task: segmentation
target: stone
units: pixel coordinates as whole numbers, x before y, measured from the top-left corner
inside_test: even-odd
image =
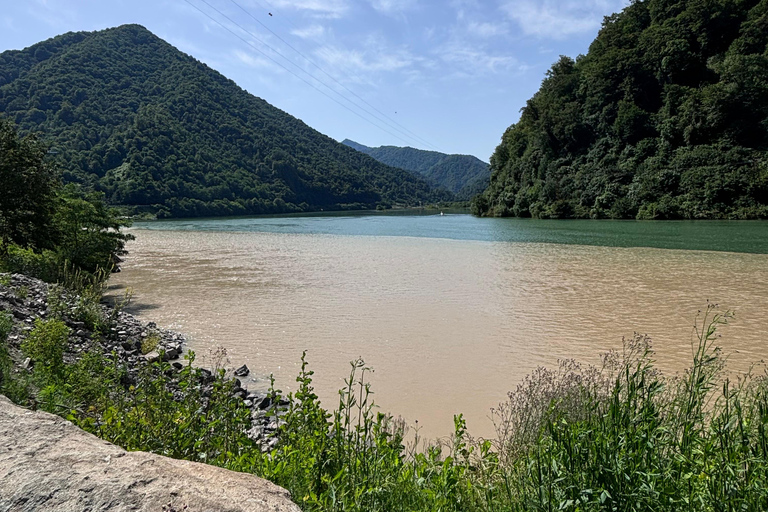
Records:
[[[203,383],[208,383],[212,382],[216,379],[215,378],[210,370],[204,368],[200,368],[200,373]]]
[[[288,491],[253,475],[235,472],[195,462],[177,460],[144,452],[128,452],[79,429],[60,417],[39,411],[33,412],[16,406],[0,395],[0,510],[19,512],[45,511],[60,512],[95,510],[109,510],[113,512],[175,510],[189,512],[300,512],[299,507],[292,503]]]
[[[238,368],[234,371],[234,375],[238,377],[245,377],[249,375],[250,371],[248,367],[245,364]]]
[[[152,363],[157,361],[160,360],[160,355],[157,351],[152,351],[142,356],[148,363]]]

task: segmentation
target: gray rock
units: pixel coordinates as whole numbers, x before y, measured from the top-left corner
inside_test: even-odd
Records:
[[[143,452],[128,452],[79,429],[62,418],[43,412],[33,412],[15,406],[0,395],[0,509],[18,512],[44,511],[61,512],[92,510],[139,511],[183,510],[187,512],[299,512],[299,508],[291,502],[288,491],[255,476],[188,461],[182,461]],[[271,438],[267,448],[273,447]]]
[[[160,360],[160,355],[157,351],[152,351],[142,356],[148,363],[152,363],[157,361]]]
[[[234,375],[238,377],[244,377],[249,375],[250,371],[248,367],[245,364],[238,368],[234,371]]]

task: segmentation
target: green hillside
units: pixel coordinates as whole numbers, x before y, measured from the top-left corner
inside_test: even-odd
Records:
[[[518,122],[507,129],[491,160],[491,186],[474,203],[475,214],[501,216],[624,218],[768,218],[768,0],[649,0],[632,2],[623,12],[607,17],[588,54],[574,60],[563,56],[548,72],[539,91],[526,103]]]
[[[457,195],[457,199],[468,199],[486,188],[489,174],[488,164],[471,155],[446,154],[438,152],[421,150],[409,147],[385,146],[371,148],[347,139],[341,143],[371,156],[384,164],[415,172],[427,179],[431,184],[445,189]]]
[[[191,216],[247,214],[402,205],[431,201],[449,196],[433,193],[427,182],[399,169],[388,167],[317,132],[299,120],[239,88],[235,83],[153,35],[141,26],[127,25],[98,32],[67,33],[22,50],[0,53],[0,111],[17,123],[22,133],[39,132],[42,140],[49,144],[66,181],[78,182],[105,193],[109,202],[157,212],[162,216]]]

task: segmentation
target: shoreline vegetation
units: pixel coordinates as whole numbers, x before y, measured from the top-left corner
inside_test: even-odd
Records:
[[[183,340],[152,325],[143,326],[120,311],[130,295],[110,308],[101,304],[104,287],[132,235],[121,231],[130,224],[98,196],[62,185],[45,159],[45,149],[32,137],[19,138],[10,122],[0,119],[0,181],[10,187],[0,199],[0,392],[17,403],[61,415],[83,429],[128,450],[142,450],[255,474],[287,489],[304,511],[630,511],[768,510],[768,376],[756,371],[730,381],[717,341],[718,331],[732,316],[711,304],[697,317],[691,369],[669,378],[656,369],[650,339],[641,335],[625,341],[623,352],[608,354],[599,368],[564,360],[556,370],[540,369],[529,376],[492,414],[498,434],[494,440],[474,439],[462,415],[455,416],[453,436],[440,441],[408,444],[403,423],[375,408],[365,362],[353,361],[335,408],[323,408],[312,386],[313,372],[303,356],[296,391],[285,397],[273,386],[265,397],[252,397],[218,364],[212,371],[194,367],[194,353],[188,353],[185,363],[173,362]]]
[[[300,217],[311,217],[332,215],[337,216],[392,215],[416,215],[420,214],[433,215],[442,212],[467,214],[471,213],[470,203],[466,201],[456,201],[452,202],[429,203],[422,206],[394,206],[386,208],[349,210],[351,209],[309,211],[286,213],[271,213],[243,215],[200,217],[177,217],[161,218],[151,213],[131,214],[119,206],[115,207],[122,213],[122,217],[128,220],[145,222],[158,220],[163,221],[187,221],[191,220],[200,221],[213,219],[264,218]]]
[[[561,56],[547,72],[538,91],[526,103],[517,122],[508,127],[490,159],[491,178],[488,188],[473,199],[473,212],[478,215],[549,218],[722,219],[755,219],[768,217],[768,80],[768,39],[766,3],[755,0],[715,2],[646,0],[629,3],[622,11],[605,17],[599,32],[585,56]]]
[[[462,415],[456,416],[454,434],[441,440],[408,444],[405,424],[377,410],[367,378],[369,369],[362,360],[353,361],[335,409],[324,409],[313,390],[311,369],[303,357],[295,392],[284,397],[274,388],[264,397],[247,397],[236,379],[226,376],[223,351],[212,371],[194,367],[194,353],[187,354],[185,364],[169,362],[182,339],[152,326],[126,328],[128,315],[99,303],[102,296],[86,286],[76,293],[17,274],[0,274],[0,360],[0,392],[20,404],[58,414],[99,437],[130,450],[142,450],[256,474],[288,489],[296,503],[306,511],[479,510],[765,510],[768,503],[768,378],[762,366],[731,381],[717,332],[733,315],[711,304],[697,315],[691,367],[680,375],[664,376],[655,366],[651,340],[645,335],[625,340],[622,351],[605,354],[602,366],[584,366],[569,359],[554,369],[539,368],[526,378],[493,413],[496,439],[474,439]]]
[[[696,317],[690,369],[672,377],[659,372],[648,336],[626,338],[622,351],[606,354],[600,366],[585,366],[571,360],[533,372],[492,412],[497,437],[476,440],[462,415],[454,417],[454,432],[443,440],[408,443],[406,425],[375,407],[365,361],[353,361],[335,407],[324,408],[313,389],[313,372],[303,355],[295,392],[285,396],[273,386],[265,396],[252,396],[225,370],[226,353],[220,352],[212,370],[196,367],[194,352],[177,362],[183,338],[120,312],[131,296],[109,307],[101,304],[105,285],[133,236],[123,231],[131,222],[106,202],[134,205],[135,211],[170,217],[297,212],[306,210],[381,208],[451,200],[453,195],[329,139],[245,91],[137,25],[93,33],[69,33],[22,50],[0,54],[1,109],[27,133],[43,130],[50,148],[31,135],[19,137],[12,120],[0,116],[0,394],[19,404],[54,413],[119,446],[253,473],[289,490],[304,511],[579,511],[768,511],[768,374],[762,365],[732,380],[717,340],[732,314],[711,303]],[[631,3],[622,13],[607,17],[587,56],[557,61],[492,156],[490,186],[472,202],[473,213],[486,216],[673,219],[768,218],[768,191],[765,2],[692,3],[676,7],[652,0]],[[63,167],[65,186],[51,162]],[[63,86],[62,78],[88,88]],[[75,56],[79,65],[61,64]]]

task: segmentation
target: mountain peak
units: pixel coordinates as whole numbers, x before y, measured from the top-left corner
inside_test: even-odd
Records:
[[[141,25],[129,24],[100,31],[63,34],[20,51],[0,53],[0,112],[15,120],[22,132],[40,132],[41,138],[56,149],[65,180],[81,182],[105,193],[109,202],[174,216],[226,215],[357,208],[425,203],[447,195],[434,195],[426,181],[403,170],[392,168],[340,144],[243,89],[219,73],[168,44]]]

